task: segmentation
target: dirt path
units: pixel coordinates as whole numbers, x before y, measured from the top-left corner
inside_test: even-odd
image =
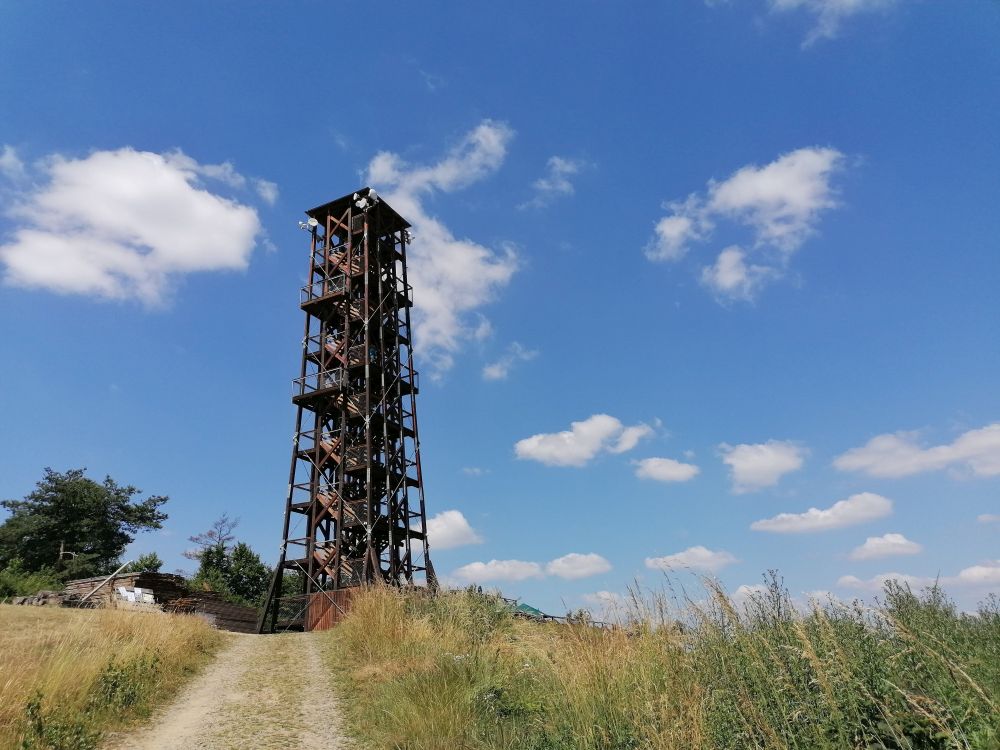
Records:
[[[172,704],[153,718],[150,724],[129,734],[118,734],[104,746],[105,750],[301,750],[309,748],[347,750],[350,746],[341,736],[337,700],[330,687],[330,673],[323,666],[316,636],[308,634],[286,634],[267,636],[240,635]]]

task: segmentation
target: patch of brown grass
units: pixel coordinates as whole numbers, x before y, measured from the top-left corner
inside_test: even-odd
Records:
[[[172,695],[223,644],[225,636],[193,616],[111,610],[80,610],[45,607],[17,607],[0,604],[0,748],[15,748],[28,741],[30,747],[57,747],[61,743],[85,747],[91,740],[65,738],[96,736],[101,730],[120,726]],[[29,725],[27,707],[33,701],[38,719],[33,730]]]

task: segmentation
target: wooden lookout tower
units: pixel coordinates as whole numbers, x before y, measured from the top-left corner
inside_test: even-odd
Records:
[[[258,624],[259,632],[327,627],[341,617],[353,590],[378,581],[396,585],[436,584],[426,539],[426,518],[416,414],[417,375],[413,363],[411,320],[412,289],[407,279],[406,254],[410,225],[369,187],[307,211],[308,221],[299,224],[310,236],[308,283],[301,290],[300,306],[305,315],[301,370],[294,383],[292,401],[297,410],[280,558]]]

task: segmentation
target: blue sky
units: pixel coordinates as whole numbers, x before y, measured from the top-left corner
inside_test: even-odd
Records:
[[[1000,300],[1000,138],[1000,6],[984,0],[963,3],[809,0],[686,3],[413,4],[365,5],[178,4],[0,4],[0,496],[21,497],[45,467],[88,469],[171,497],[167,529],[136,542],[179,568],[187,539],[224,512],[241,517],[240,534],[271,561],[277,556],[294,414],[289,399],[300,356],[298,294],[308,262],[300,212],[370,182],[415,225],[414,278],[422,386],[419,413],[434,563],[450,580],[496,586],[552,612],[610,601],[634,580],[658,587],[666,567],[714,573],[734,592],[776,567],[794,594],[826,590],[842,597],[869,596],[888,572],[920,584],[938,575],[965,607],[1000,589]]]

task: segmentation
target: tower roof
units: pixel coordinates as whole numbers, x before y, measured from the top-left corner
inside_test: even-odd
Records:
[[[372,191],[371,187],[364,187],[356,191],[306,211],[307,215],[320,221],[324,220],[327,215],[332,214],[340,217],[353,203],[356,194],[358,199],[369,196]],[[409,228],[411,225],[382,198],[378,195],[378,201],[370,211],[375,213],[379,225],[389,231]]]

